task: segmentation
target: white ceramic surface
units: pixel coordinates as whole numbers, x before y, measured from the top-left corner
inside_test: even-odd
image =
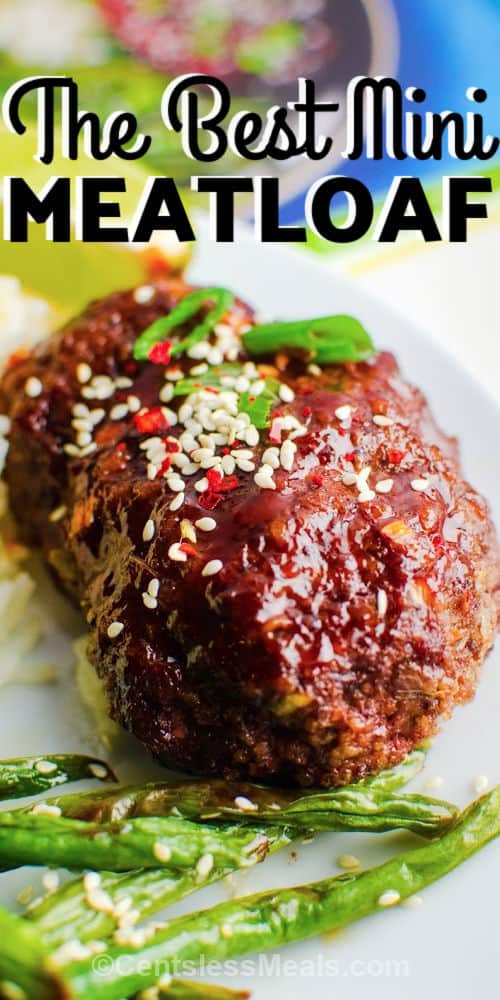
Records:
[[[314,940],[282,951],[264,961],[246,960],[238,976],[218,974],[215,981],[252,988],[257,1000],[273,1000],[277,988],[290,1000],[301,1000],[306,991],[316,1000],[337,996],[345,1000],[437,999],[446,993],[458,1000],[489,993],[496,974],[498,948],[498,914],[497,887],[500,874],[500,843],[494,843],[443,881],[425,891],[423,904],[419,908],[395,907],[349,928],[329,940]],[[363,320],[379,346],[394,349],[407,376],[425,391],[443,428],[459,436],[466,474],[489,498],[500,525],[500,466],[497,459],[500,413],[496,403],[442,349],[411,326],[411,301],[405,317],[393,314],[311,256],[274,247],[263,247],[240,231],[236,245],[216,246],[201,236],[191,274],[195,281],[227,285],[257,305],[264,315],[291,318],[336,311],[351,313]],[[83,631],[81,622],[52,591],[46,579],[41,576],[40,604],[47,619],[49,638],[41,657],[61,663],[61,682],[53,687],[14,686],[0,690],[0,757],[97,748],[72,683],[71,638]],[[474,778],[485,773],[492,783],[500,781],[500,680],[498,651],[493,653],[485,666],[482,683],[474,703],[458,711],[436,740],[423,775],[414,782],[414,789],[423,789],[428,779],[439,774],[444,780],[437,794],[463,804],[474,796]],[[312,845],[298,847],[295,861],[287,852],[236,880],[248,892],[266,886],[291,884],[335,874],[337,856],[345,852],[357,854],[365,865],[372,865],[416,841],[401,834],[382,836],[324,835]],[[151,777],[162,773],[132,740],[125,739],[113,758],[122,780]],[[13,906],[16,891],[29,880],[39,886],[40,873],[23,871],[1,877],[0,903]],[[216,886],[170,911],[182,912],[228,897],[226,889]]]

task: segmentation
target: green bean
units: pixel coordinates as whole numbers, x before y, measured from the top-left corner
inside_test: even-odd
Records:
[[[114,1000],[154,984],[158,977],[186,963],[215,960],[223,961],[257,951],[274,948],[322,933],[330,932],[383,909],[390,893],[394,901],[408,898],[451,871],[500,834],[500,785],[465,809],[456,823],[439,839],[359,874],[347,875],[289,889],[269,891],[223,903],[210,909],[176,919],[135,946],[115,945],[108,950],[106,972],[94,967],[90,959],[65,965],[60,971],[67,986],[69,1000]]]
[[[94,825],[77,820],[18,811],[9,813],[0,813],[0,863],[4,868],[25,865],[59,866],[76,869],[92,869],[98,871],[128,871],[140,868],[158,868],[163,864],[176,869],[194,869],[202,859],[210,858],[212,866],[225,867],[242,867],[253,864],[267,855],[270,839],[259,829],[250,827],[228,826],[223,829],[213,826],[204,826],[173,818],[142,818],[114,824]]]
[[[59,808],[65,817],[103,824],[115,821],[140,817],[181,817],[199,824],[215,823],[230,823],[249,824],[263,829],[293,826],[298,832],[313,831],[328,831],[385,832],[397,829],[407,829],[421,836],[436,836],[455,819],[458,810],[450,803],[420,795],[409,795],[380,791],[376,787],[352,786],[328,792],[295,797],[293,793],[275,792],[253,786],[232,786],[222,782],[188,784],[156,784],[120,788],[108,794],[93,793],[60,797],[48,800]]]
[[[19,997],[24,995],[31,1000],[64,1000],[68,996],[55,970],[51,972],[45,971],[45,965],[48,955],[48,950],[35,928],[26,921],[0,908],[0,937],[2,944],[0,948],[0,997],[13,998],[18,993]]]
[[[26,916],[37,923],[45,939],[55,947],[73,937],[83,941],[106,938],[113,933],[116,925],[112,915],[92,908],[87,904],[83,878],[79,878],[68,883],[27,911]],[[143,872],[122,874],[106,873],[102,875],[102,888],[111,898],[115,905],[127,897],[141,921],[198,889],[199,885],[191,873],[149,870]],[[424,749],[414,751],[400,764],[360,783],[357,787],[385,790],[395,790],[414,777],[422,768],[425,758]],[[267,794],[274,800],[277,794],[254,786],[232,786],[225,782],[196,783],[173,785],[177,792],[176,801],[182,806],[187,794],[191,795],[193,787],[205,790],[204,806],[220,798],[221,784],[225,787],[230,800],[237,790],[244,791],[262,804]],[[103,802],[99,797],[94,804],[90,797],[80,796],[80,804],[86,802],[80,817],[96,820],[114,819],[124,807],[124,801]],[[268,830],[269,850],[271,854],[290,843],[290,838],[282,830],[279,836],[271,836]],[[214,868],[207,881],[213,882],[235,870]],[[292,801],[294,793],[288,793]]]
[[[34,795],[70,782],[93,778],[108,782],[117,780],[109,766],[97,758],[73,754],[50,754],[44,757],[26,757],[0,761],[0,801]]]

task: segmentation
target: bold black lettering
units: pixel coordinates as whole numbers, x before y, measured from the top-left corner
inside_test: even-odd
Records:
[[[148,243],[155,231],[174,231],[181,242],[190,242],[195,240],[196,238],[174,180],[167,177],[155,177],[146,192],[146,198],[136,230],[132,237],[132,242],[139,242]],[[168,214],[160,214],[163,208],[167,208]]]
[[[467,242],[467,220],[473,218],[488,218],[487,206],[484,202],[469,204],[468,199],[468,193],[492,193],[492,177],[455,177],[445,179],[445,183],[448,183],[448,206],[449,210],[448,237],[450,242]]]
[[[239,193],[253,193],[253,179],[243,177],[203,177],[193,178],[193,187],[200,192],[215,194],[214,203],[211,204],[211,224],[214,228],[214,237],[217,242],[234,242],[234,194]]]
[[[279,219],[279,178],[267,177],[255,179],[260,189],[260,238],[263,243],[272,242],[305,242],[307,238],[306,229],[301,226],[281,227]]]
[[[337,176],[325,180],[316,187],[309,206],[310,223],[317,233],[323,238],[331,242],[344,244],[354,242],[364,236],[369,229],[373,218],[373,202],[369,191],[363,183],[353,178]],[[336,195],[342,193],[350,197],[351,203],[354,207],[352,217],[348,223],[341,226],[335,224],[332,218],[332,203]]]
[[[377,228],[376,239],[380,242],[394,243],[401,231],[421,232],[425,242],[432,242],[441,241],[441,236],[420,180],[412,177],[395,178],[398,182],[391,200],[391,191],[388,198],[381,223]],[[414,215],[406,215],[406,211],[410,207],[414,210]]]
[[[47,223],[47,239],[54,242],[67,243],[70,239],[71,231],[70,178],[57,178],[40,196],[36,195],[23,177],[12,177],[7,180],[9,187],[7,198],[10,203],[10,215],[6,221],[6,238],[13,242],[25,244],[28,240],[28,218],[39,224]]]
[[[109,178],[87,177],[81,179],[81,220],[79,220],[81,227],[81,238],[83,242],[111,242],[124,243],[128,242],[128,231],[126,227],[104,227],[100,224],[102,218],[119,218],[121,214],[119,204],[111,201],[101,202],[101,194],[108,193],[122,193],[126,191],[126,184],[124,178],[114,177]]]

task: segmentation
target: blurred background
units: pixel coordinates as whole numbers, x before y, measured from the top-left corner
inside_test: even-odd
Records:
[[[260,109],[295,98],[297,75],[312,76],[323,99],[343,97],[348,79],[357,74],[396,75],[403,86],[416,85],[426,88],[430,110],[466,110],[465,91],[470,86],[483,86],[490,96],[484,108],[487,125],[495,133],[500,119],[500,76],[497,69],[500,46],[500,0],[301,0],[138,0],[0,0],[0,82],[2,93],[15,78],[46,72],[71,74],[79,84],[81,106],[105,114],[120,108],[134,110],[144,131],[153,134],[153,146],[145,161],[129,169],[131,205],[146,173],[159,172],[187,183],[193,165],[183,154],[178,136],[164,130],[159,113],[161,95],[170,77],[187,72],[209,72],[222,78],[231,86],[234,112],[242,107]],[[424,245],[412,235],[387,248],[369,239],[340,249],[312,239],[309,249],[323,254],[335,269],[344,271],[405,311],[410,302],[414,318],[445,342],[496,391],[496,373],[479,358],[496,334],[497,295],[496,262],[500,230],[500,206],[496,195],[490,199],[490,222],[474,224],[470,242],[464,246]],[[395,171],[419,175],[435,208],[440,206],[440,178],[447,173],[482,172],[491,175],[497,187],[499,164],[466,164],[407,161],[398,167],[393,160],[338,162],[336,151],[327,162],[288,161],[282,168],[282,219],[286,223],[302,218],[305,191],[317,174],[348,173],[364,181],[379,200],[387,192]],[[61,266],[82,276],[78,291],[59,304],[62,313],[79,306],[89,294],[107,291],[108,278],[97,247],[51,248],[43,264],[35,250],[2,245],[0,271],[15,271],[31,288],[51,299],[57,295],[53,273]],[[27,146],[2,132],[3,173],[21,173],[34,182],[39,177]],[[114,253],[114,282],[129,283],[144,266],[143,258],[123,249]],[[225,161],[198,167],[225,174],[249,169],[249,164],[228,156]],[[334,132],[334,150],[343,148],[343,122],[339,115],[322,129]],[[68,173],[67,163],[51,168],[52,173]],[[470,328],[474,329],[476,351],[470,352]],[[153,263],[168,253],[161,245]],[[241,202],[241,214],[248,217],[249,205]]]

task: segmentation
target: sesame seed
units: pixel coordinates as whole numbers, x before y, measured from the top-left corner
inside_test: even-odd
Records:
[[[89,417],[85,418],[77,418],[72,420],[72,424],[73,428],[77,431],[93,431],[93,425]]]
[[[77,435],[76,441],[77,445],[81,448],[85,447],[92,442],[92,435],[89,431],[85,430],[86,431],[80,431]]]
[[[49,520],[54,523],[59,521],[65,516],[67,512],[67,508],[65,505],[61,505],[53,510],[49,516]]]
[[[76,372],[76,376],[79,383],[82,384],[89,382],[92,377],[93,373],[91,368],[89,364],[82,362],[77,365]]]
[[[258,805],[243,795],[235,797],[234,802],[237,808],[245,812],[254,812],[258,811]]]
[[[262,456],[262,462],[270,466],[274,470],[280,467],[280,453],[278,447],[268,447],[264,452]]]
[[[350,404],[345,404],[336,408],[334,412],[337,419],[341,421],[349,420],[351,416],[353,408]]]
[[[380,427],[388,427],[393,425],[394,421],[390,418],[382,414],[375,414],[372,419],[374,424]]]
[[[102,780],[106,778],[109,774],[109,770],[103,765],[94,761],[89,764],[89,771],[96,779]]]
[[[394,890],[388,890],[382,893],[378,899],[378,904],[383,907],[387,907],[392,906],[400,902],[400,895],[398,891]]]
[[[205,564],[205,566],[203,567],[201,575],[205,577],[210,576],[216,575],[222,570],[223,566],[223,562],[218,559],[214,559]]]
[[[237,467],[242,471],[247,472],[253,472],[255,469],[255,463],[244,459],[241,459],[236,462]]]
[[[221,462],[221,466],[226,476],[227,475],[232,475],[236,467],[236,463],[234,459],[231,455],[224,455]]]
[[[101,875],[97,872],[87,872],[84,877],[83,881],[84,891],[87,893],[92,892],[99,888],[101,881]]]
[[[128,408],[127,404],[117,404],[111,408],[110,413],[110,418],[115,421],[124,419],[128,414]]]
[[[80,403],[76,403],[72,408],[72,414],[74,417],[89,418],[90,414],[89,408],[84,404]]]
[[[149,462],[147,466],[147,478],[152,481],[155,480],[157,475],[159,471],[159,467],[155,463]]]
[[[286,384],[281,384],[279,391],[279,395],[281,400],[286,403],[291,403],[295,398],[295,394],[291,387]]]
[[[154,610],[158,607],[158,602],[156,598],[152,597],[149,593],[143,591],[142,595],[142,599],[145,606],[147,608],[150,610]]]
[[[481,794],[486,791],[489,785],[489,780],[487,776],[483,775],[478,775],[474,780],[473,785],[474,789],[477,794]]]
[[[35,398],[41,395],[43,391],[43,386],[41,380],[34,376],[32,376],[26,380],[24,388],[25,393],[28,397]]]
[[[411,487],[414,491],[419,492],[423,492],[431,486],[430,482],[425,479],[421,478],[419,479],[415,479],[411,481]]]
[[[370,489],[367,489],[360,492],[358,496],[358,502],[363,503],[368,502],[374,499],[376,495],[374,491]]]
[[[349,472],[342,474],[341,480],[344,485],[349,486],[356,484],[358,480],[357,474]]]
[[[35,765],[35,770],[39,773],[43,775],[49,775],[55,771],[57,771],[57,765],[53,762],[46,760],[40,760]]]
[[[196,492],[202,493],[206,491],[209,486],[209,481],[204,477],[197,481],[194,485]]]
[[[259,442],[259,433],[257,429],[254,425],[250,425],[245,432],[244,439],[247,444],[251,447],[257,446]]]
[[[115,380],[115,387],[119,389],[124,389],[132,387],[133,381],[127,376],[118,376]]]
[[[386,614],[388,606],[388,600],[386,591],[380,588],[377,593],[377,611],[379,618],[383,618]]]
[[[90,420],[93,426],[95,426],[101,422],[104,418],[106,414],[104,409],[100,408],[96,408],[91,410],[89,414]]]
[[[120,635],[124,628],[124,623],[117,621],[113,621],[109,626],[107,630],[107,634],[108,638],[113,639]]]
[[[75,444],[71,443],[66,443],[63,448],[64,452],[71,457],[80,457],[80,450]]]
[[[196,868],[197,875],[201,878],[207,878],[211,872],[214,866],[214,858],[212,854],[208,853],[199,858]]]
[[[165,373],[165,379],[171,382],[175,382],[181,380],[183,377],[183,371],[179,368],[170,368]]]
[[[193,376],[197,376],[205,374],[208,370],[208,365],[205,361],[201,363],[192,367],[189,373]]]
[[[145,304],[151,301],[155,294],[155,288],[152,286],[147,285],[136,288],[133,294],[134,301],[138,304]]]
[[[280,451],[280,458],[281,466],[287,471],[291,471],[293,466],[297,446],[291,441],[287,439],[282,445]]]
[[[35,805],[31,810],[31,815],[38,815],[54,817],[59,817],[62,815],[62,811],[59,806],[51,805],[45,802],[40,802]]]
[[[97,447],[96,442],[89,442],[86,446],[81,448],[80,453],[80,457],[86,457],[96,451]]]
[[[194,360],[200,360],[204,359],[207,355],[210,349],[210,344],[205,340],[193,345],[188,349],[187,353],[188,357]]]
[[[59,875],[54,871],[49,871],[43,875],[42,880],[42,884],[47,893],[52,893],[56,891],[59,887],[60,882]]]
[[[276,484],[269,473],[263,472],[260,470],[255,474],[254,479],[257,486],[261,489],[269,489],[276,490]]]
[[[425,788],[430,791],[435,790],[439,788],[444,784],[444,780],[440,775],[435,775],[428,778],[425,784]]]
[[[197,537],[195,527],[189,519],[182,519],[180,527],[181,535],[182,539],[185,539],[196,545]]]
[[[127,406],[130,413],[138,413],[142,406],[141,400],[137,396],[133,395],[129,395],[127,398]]]
[[[311,375],[316,376],[320,376],[322,373],[322,369],[318,365],[314,363],[310,363],[307,367],[307,372]]]
[[[337,866],[347,871],[352,870],[359,868],[361,863],[359,858],[351,854],[342,854],[337,857]]]
[[[232,938],[234,932],[230,924],[226,923],[222,923],[220,930],[221,936],[226,939]]]
[[[416,908],[422,905],[424,901],[422,897],[417,895],[414,895],[404,900],[402,905],[409,908]]]
[[[210,532],[214,530],[217,526],[217,522],[213,518],[209,517],[205,517],[198,519],[195,523],[196,528],[204,532]]]
[[[142,535],[143,541],[147,542],[151,541],[154,537],[156,529],[155,520],[149,519],[144,526]]]
[[[167,484],[170,490],[173,492],[183,493],[185,488],[185,484],[183,479],[178,475],[174,473],[173,475],[167,475]]]
[[[151,597],[156,598],[158,595],[160,587],[160,582],[158,578],[154,578],[149,582],[147,592]]]
[[[392,489],[394,484],[394,480],[390,478],[384,480],[380,480],[375,486],[375,491],[381,494],[385,494],[389,493]]]
[[[179,492],[172,500],[169,506],[170,511],[177,511],[183,505],[185,498],[185,492]]]
[[[168,556],[171,560],[179,562],[187,562],[187,554],[180,548],[181,542],[175,542],[169,547],[168,552]]]
[[[157,860],[163,863],[167,863],[170,861],[172,854],[170,847],[166,844],[159,842],[155,842],[153,846],[153,854]]]
[[[174,386],[168,383],[166,383],[161,389],[159,393],[159,398],[162,403],[166,403],[170,402],[173,397],[174,393]]]

